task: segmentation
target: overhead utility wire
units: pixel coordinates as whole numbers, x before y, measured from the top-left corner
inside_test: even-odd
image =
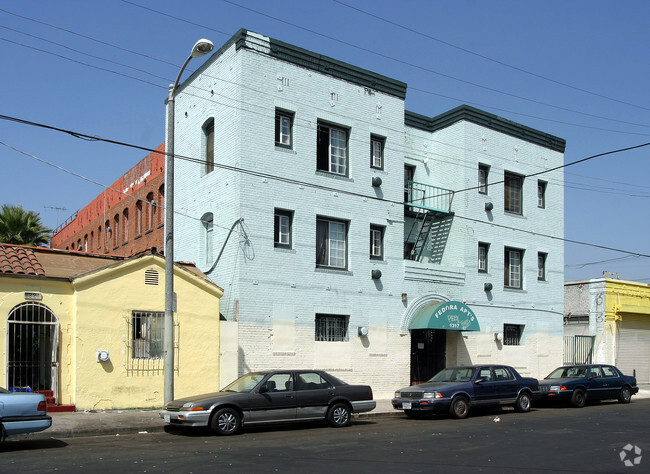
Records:
[[[505,112],[516,115],[567,125],[603,131],[633,135],[637,135],[648,136],[648,134],[637,132],[614,130],[562,121],[526,114],[512,110],[506,109],[466,100],[412,87],[411,90],[454,100],[462,103],[466,103],[494,110]],[[0,8],[0,11],[31,21],[57,29],[109,46],[116,48],[120,50],[139,55],[169,65],[174,65],[174,64],[164,60],[123,48],[114,44],[99,40],[89,36],[80,34],[70,30],[37,20],[14,13],[8,11]],[[221,34],[228,35],[227,33],[202,25],[171,15],[131,2],[125,0],[121,0],[123,2],[170,18],[217,32]],[[611,118],[602,117],[602,119],[610,121],[617,122],[643,127],[650,127],[649,125],[630,123]],[[13,42],[16,44],[27,48],[31,48],[26,45]],[[571,112],[582,114],[582,112],[565,109]],[[306,30],[317,35],[321,33]],[[148,72],[146,73],[155,77],[159,77]],[[44,52],[48,53],[50,52],[43,50],[38,50]],[[124,66],[133,69],[138,69],[128,66]],[[96,66],[88,65],[91,68]],[[356,47],[354,44],[349,46]],[[398,61],[397,59],[389,58]],[[55,55],[55,53],[50,53]],[[63,56],[58,56],[64,58]],[[110,60],[105,60],[111,62]]]
[[[376,196],[363,194],[282,177],[228,165],[213,163],[216,168],[228,170],[288,183],[362,198],[403,205],[403,202],[380,198]],[[0,119],[65,133],[77,138],[93,141],[99,141],[147,151],[168,156],[168,153],[145,147],[115,140],[98,137],[39,123],[0,114]],[[539,236],[551,239],[613,251],[643,257],[650,258],[650,254],[646,254],[569,239],[498,224],[491,222],[487,223],[478,219],[471,218],[454,214],[457,218],[505,229]],[[649,145],[649,143],[644,145],[611,151],[592,156],[561,166],[564,167],[609,154]],[[173,158],[191,162],[206,164],[205,160],[174,154]],[[541,174],[542,172],[530,176]]]
[[[557,109],[590,117],[619,122],[624,124],[633,125],[644,127],[650,127],[650,125],[638,124],[587,113],[540,101],[486,86],[434,70],[377,52],[376,50],[368,49],[316,31],[307,28],[285,20],[236,3],[230,0],[222,0],[224,2],[243,9],[289,25],[320,36],[380,57],[387,59],[418,69],[479,88],[529,102]]]
[[[392,25],[450,47],[480,58],[537,78],[541,79],[575,90],[601,98],[640,109],[646,110],[650,110],[650,108],[637,104],[628,102],[585,89],[569,84],[560,81],[504,62],[484,55],[441,39],[435,37],[380,16],[338,0],[333,0],[334,2],[363,14],[374,18]]]
[[[62,59],[65,59],[78,64],[108,72],[149,84],[163,89],[164,87],[135,77],[86,63],[42,49],[33,47],[20,43],[15,42],[4,38],[0,38],[5,41],[27,48],[37,50],[44,53],[53,55]],[[24,33],[28,36],[42,40],[57,45],[75,52],[101,60],[107,61],[112,63],[139,71],[160,79],[169,80],[166,78],[120,63],[83,52],[40,37]],[[584,187],[574,187],[575,189],[590,190],[596,192],[608,192],[596,189],[591,189]],[[467,150],[452,144],[450,144],[438,141],[442,146],[451,146],[463,150]],[[648,196],[632,194],[618,192],[617,194],[628,195],[632,197],[646,197]],[[206,74],[206,76],[227,83],[231,83],[233,82],[212,76]],[[187,94],[201,100],[211,100],[197,96],[186,91]],[[255,92],[267,95],[270,95],[265,92],[256,90],[249,87],[248,88]],[[437,158],[433,158],[435,161],[451,163],[450,162]],[[15,31],[17,30],[0,25],[0,27]],[[433,154],[445,158],[443,154]],[[226,104],[221,104],[212,100],[212,102],[226,106]],[[571,187],[570,185],[565,182],[565,186]],[[410,151],[409,154],[413,155],[414,151]],[[465,167],[470,168],[469,163]],[[257,104],[248,104],[252,106]],[[218,94],[225,98],[222,94]],[[618,183],[622,185],[626,183]],[[581,185],[585,187],[589,185]]]

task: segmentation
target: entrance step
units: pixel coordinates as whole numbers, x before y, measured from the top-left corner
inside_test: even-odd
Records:
[[[76,406],[74,405],[59,405],[51,404],[53,405],[48,404],[47,407],[47,412],[50,413],[72,412],[76,412]]]

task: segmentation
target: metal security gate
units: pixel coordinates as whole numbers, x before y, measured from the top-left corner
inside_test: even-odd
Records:
[[[592,362],[594,340],[595,336],[574,335],[576,336],[564,336],[564,365],[579,364],[591,364]]]
[[[58,320],[54,314],[47,306],[40,303],[27,302],[16,306],[8,315],[7,336],[7,389],[14,391],[50,391],[57,394],[58,370]]]
[[[638,383],[650,383],[650,315],[642,314],[624,314],[619,327],[616,349],[617,350],[616,363],[617,367],[626,375],[635,375]]]

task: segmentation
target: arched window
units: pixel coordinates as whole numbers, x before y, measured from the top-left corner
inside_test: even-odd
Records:
[[[95,252],[96,250],[94,244],[94,231],[91,231],[89,241],[89,251],[91,252]]]
[[[107,220],[105,223],[105,240],[104,238],[105,246],[105,252],[109,252],[110,243],[112,239],[112,230],[110,225],[110,221]]]
[[[164,193],[164,185],[161,185],[158,190],[158,203],[159,211],[158,222],[160,225],[164,224],[164,213],[165,215],[164,211],[163,213],[165,200]]]
[[[88,245],[89,243],[88,238],[88,234],[85,234],[84,239],[84,246],[83,250],[84,252],[88,252]]]
[[[141,235],[143,231],[143,202],[139,199],[136,204],[136,220],[135,225],[136,227],[135,232],[136,230],[136,235]]]
[[[201,252],[203,258],[203,262],[207,265],[211,265],[213,262],[213,251],[212,253],[213,245],[213,213],[205,213],[201,219],[202,231],[201,235],[202,235],[201,241],[202,245]]]
[[[148,209],[147,230],[153,229],[154,222],[156,209],[156,203],[153,192],[147,194]]]
[[[128,224],[129,222],[128,217],[129,219],[129,213],[128,209],[124,209],[122,215],[122,242],[128,242],[129,236],[129,228]]]
[[[119,214],[114,215],[114,227],[113,232],[114,240],[113,244],[115,248],[116,247],[119,246],[120,242],[119,243],[120,237],[120,227]]]
[[[214,119],[210,118],[204,125],[202,129],[203,131],[203,158],[205,162],[205,173],[207,174],[214,171]]]

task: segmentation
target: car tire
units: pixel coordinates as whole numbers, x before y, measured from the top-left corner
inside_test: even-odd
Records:
[[[226,408],[222,408],[215,412],[211,420],[211,427],[213,431],[219,435],[232,435],[239,431],[241,424],[241,417],[237,410],[228,407]]]
[[[530,411],[531,405],[531,398],[529,392],[521,392],[516,401],[515,406],[516,411],[521,412],[526,412]]]
[[[420,419],[424,417],[425,415],[423,412],[414,410],[404,410],[404,414],[405,413],[407,417],[414,419]]]
[[[344,427],[349,425],[351,421],[351,411],[348,405],[341,403],[335,403],[329,410],[327,416],[327,422],[334,427]]]
[[[462,419],[467,417],[469,412],[469,402],[465,397],[461,396],[456,396],[452,401],[450,408],[450,415],[458,419]]]
[[[621,403],[630,403],[632,394],[631,395],[631,390],[629,386],[624,386],[621,390],[619,395],[618,400]]]
[[[570,402],[573,407],[577,408],[581,408],[585,406],[586,402],[586,394],[584,390],[580,389],[576,389],[573,393]]]

